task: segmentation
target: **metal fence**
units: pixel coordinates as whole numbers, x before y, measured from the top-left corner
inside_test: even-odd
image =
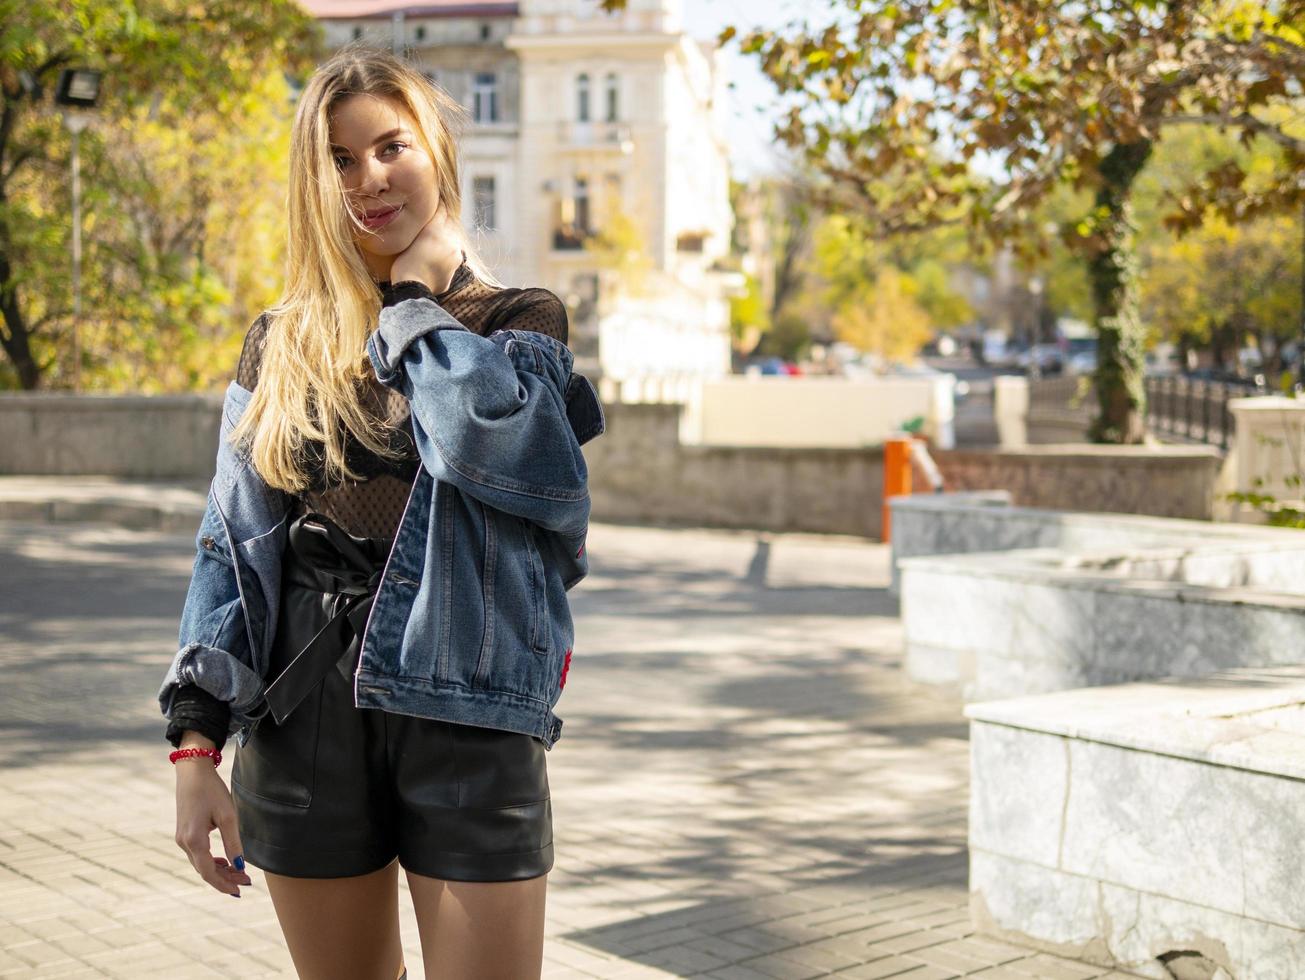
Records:
[[[1227,449],[1234,431],[1234,420],[1227,403],[1233,398],[1266,395],[1270,393],[1263,381],[1221,381],[1189,378],[1184,376],[1149,376],[1144,379],[1148,423],[1154,431]]]
[[[1234,423],[1227,402],[1233,398],[1271,394],[1262,380],[1230,381],[1196,379],[1180,375],[1158,375],[1144,377],[1148,425],[1155,433],[1188,441],[1215,445],[1226,450],[1232,438]],[[1030,412],[1068,414],[1081,418],[1085,426],[1097,412],[1097,398],[1089,378],[1085,376],[1061,376],[1030,380]]]

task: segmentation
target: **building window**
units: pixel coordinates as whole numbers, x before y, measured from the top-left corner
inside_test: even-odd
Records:
[[[419,41],[424,41],[426,37],[426,29],[424,25],[420,25],[415,28],[415,40]]]
[[[352,39],[357,40],[362,37],[363,31],[360,26],[354,26],[352,30]]]
[[[495,200],[495,178],[491,176],[478,176],[473,178],[473,220],[475,227],[479,230],[489,231],[496,229]]]
[[[604,221],[622,210],[621,187],[621,176],[617,173],[607,173],[604,177]]]
[[[491,38],[491,28],[489,24],[484,23],[480,25],[480,39],[485,42]]]
[[[588,180],[584,177],[576,177],[574,181],[574,225],[577,232],[582,235],[590,234],[590,201]]]
[[[582,122],[590,122],[590,81],[588,73],[583,73],[578,76],[576,85],[577,107],[577,121]]]
[[[606,110],[606,121],[611,123],[619,120],[619,89],[617,75],[610,72],[606,77],[605,82]]]
[[[493,73],[476,73],[473,90],[473,121],[480,123],[495,122],[499,120],[497,75]]]
[[[681,232],[677,237],[677,251],[699,253],[704,251],[706,233],[699,231]]]

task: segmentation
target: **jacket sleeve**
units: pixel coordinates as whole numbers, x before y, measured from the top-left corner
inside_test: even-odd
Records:
[[[179,687],[174,696],[172,715],[164,736],[174,747],[178,747],[186,731],[194,731],[212,740],[220,751],[224,747],[228,737],[231,712],[227,703],[216,698],[196,684],[186,684]]]
[[[195,538],[196,553],[179,628],[179,645],[158,692],[159,707],[170,724],[179,718],[177,699],[179,689],[191,684],[229,706],[228,735],[252,722],[267,709],[262,700],[262,680],[252,668],[251,634],[245,620],[241,589],[223,522],[211,486],[206,508]]]
[[[401,282],[386,288],[378,325],[367,341],[367,351],[379,381],[405,395],[409,401],[415,442],[423,463],[436,479],[452,484],[482,502],[564,534],[584,533],[590,512],[586,465],[566,398],[584,387],[572,383],[570,350],[554,338],[521,330],[500,330],[487,339],[471,331],[438,304],[428,289],[419,283]],[[578,414],[594,427],[593,411]]]

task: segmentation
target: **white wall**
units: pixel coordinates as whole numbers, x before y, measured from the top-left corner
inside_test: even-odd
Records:
[[[925,431],[942,449],[953,446],[950,378],[906,378],[854,379],[831,377],[730,376],[703,381],[695,386],[686,408],[681,435],[684,442],[713,445],[789,447],[858,447],[879,445],[899,431],[902,424],[915,416],[925,416]]]

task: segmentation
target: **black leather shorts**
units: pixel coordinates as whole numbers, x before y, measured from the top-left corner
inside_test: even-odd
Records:
[[[367,874],[388,865],[396,856],[407,871],[446,880],[491,881],[526,879],[547,873],[553,864],[551,809],[544,744],[536,736],[355,707],[352,674],[357,662],[359,637],[343,627],[332,666],[278,726],[271,714],[262,717],[245,745],[237,747],[231,779],[245,859],[263,871],[295,877],[329,878]],[[378,582],[390,542],[349,535],[323,515],[309,513],[292,522],[283,561],[281,610],[269,677],[274,678],[333,619],[338,626],[346,579]]]

